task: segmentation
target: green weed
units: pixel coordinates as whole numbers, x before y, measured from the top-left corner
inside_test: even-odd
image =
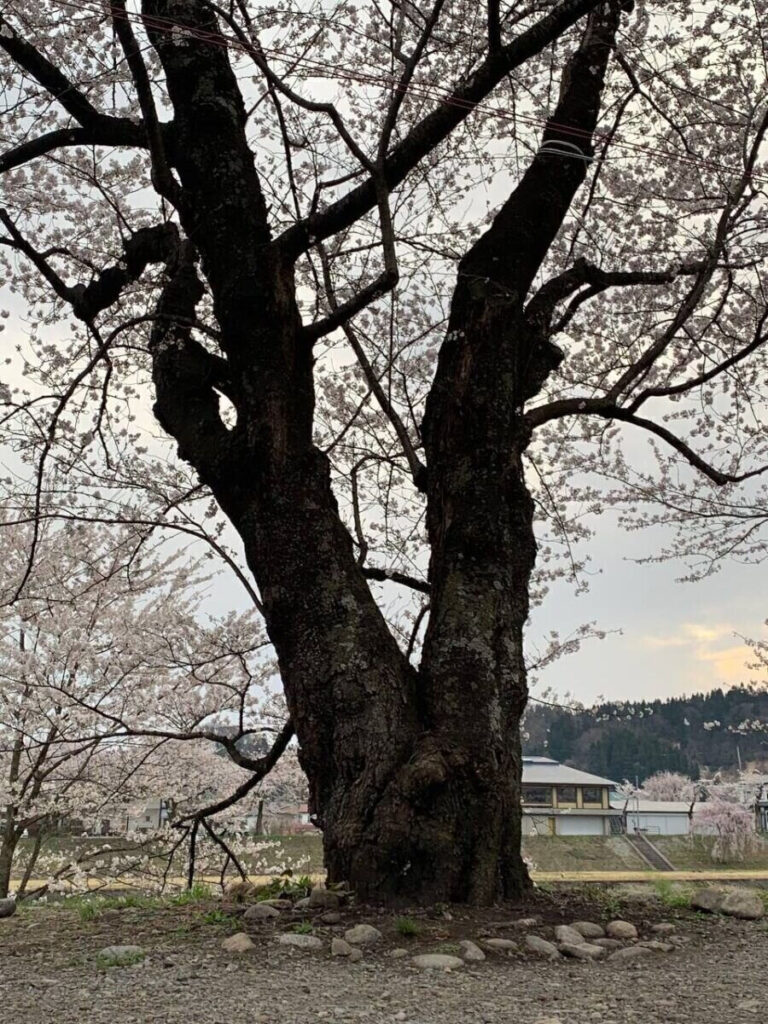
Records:
[[[183,906],[211,899],[212,893],[209,886],[200,882],[195,882],[191,888],[176,894],[169,898],[168,902],[174,906]]]
[[[594,901],[603,911],[608,916],[614,918],[620,917],[623,909],[624,903],[623,899],[614,892],[609,889],[602,889],[598,888],[591,894]]]
[[[313,931],[313,926],[311,922],[306,920],[295,924],[292,928],[292,932],[299,934],[311,934]]]
[[[690,906],[690,894],[687,890],[683,889],[666,879],[659,878],[653,881],[653,887],[660,901],[668,907],[676,909],[688,909]]]
[[[138,893],[128,893],[120,896],[92,896],[70,897],[62,904],[65,908],[77,911],[82,922],[87,923],[97,919],[107,910],[142,909],[152,909],[163,905],[163,901],[158,897],[149,896]]]
[[[274,898],[280,898],[299,899],[308,896],[313,886],[311,879],[305,875],[294,879],[289,876],[282,876],[259,888],[256,894],[256,901],[262,901]]]
[[[101,913],[101,907],[95,901],[91,901],[82,903],[76,908],[82,923],[88,923],[98,918]]]
[[[418,922],[406,916],[396,918],[395,923],[396,932],[403,937],[412,938],[418,936],[421,932],[421,928]]]
[[[235,923],[236,919],[222,910],[215,908],[205,913],[202,919],[205,924],[212,925],[229,925]]]

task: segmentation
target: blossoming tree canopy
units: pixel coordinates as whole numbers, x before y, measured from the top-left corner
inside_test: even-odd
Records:
[[[275,670],[265,655],[266,639],[253,613],[205,622],[199,605],[203,577],[189,562],[143,545],[137,553],[134,531],[46,524],[38,533],[35,563],[21,599],[11,604],[7,599],[26,572],[32,527],[2,528],[4,559],[0,579],[0,804],[4,810],[0,835],[0,893],[7,894],[21,837],[28,831],[41,839],[63,822],[77,820],[87,827],[113,814],[113,809],[164,797],[191,820],[211,816],[237,792],[256,794],[262,762],[248,751],[260,746],[268,751],[279,734],[283,750],[290,735],[274,691],[267,685]],[[285,785],[293,757],[280,775]]]
[[[489,901],[521,891],[519,720],[528,698],[522,637],[531,595],[540,596],[552,576],[579,568],[572,544],[584,534],[583,514],[605,500],[654,503],[674,517],[720,493],[755,497],[766,465],[764,243],[766,78],[762,44],[767,4],[723,5],[707,0],[548,0],[536,5],[462,0],[316,3],[44,0],[5,4],[0,21],[3,205],[0,242],[7,280],[33,315],[19,356],[28,382],[21,388],[10,375],[4,390],[8,443],[37,453],[32,510],[49,501],[68,514],[159,518],[182,528],[190,508],[212,500],[213,541],[223,520],[239,537],[280,670],[331,880],[349,880],[363,897]],[[46,491],[47,470],[65,454],[71,489],[63,496]],[[173,449],[165,448],[149,418],[150,409]]]

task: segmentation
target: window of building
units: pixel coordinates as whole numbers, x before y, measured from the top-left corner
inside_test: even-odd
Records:
[[[565,804],[569,803],[576,804],[577,800],[575,786],[557,786],[557,798],[558,804]]]
[[[600,787],[583,787],[583,804],[602,804],[602,791]]]
[[[551,787],[545,786],[539,786],[525,785],[522,787],[523,799],[523,803],[529,804],[546,805],[551,805],[552,801],[552,794]]]

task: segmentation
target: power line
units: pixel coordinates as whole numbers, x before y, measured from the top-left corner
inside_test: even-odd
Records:
[[[433,99],[445,105],[499,119],[552,128],[577,138],[609,142],[611,146],[654,157],[663,162],[673,161],[731,175],[739,172],[728,166],[712,160],[675,153],[611,137],[610,133],[591,132],[544,118],[492,107],[486,104],[469,101],[445,93],[427,84],[411,82],[407,88],[408,93],[424,99]],[[133,15],[108,3],[97,9],[77,0],[49,0],[55,6],[78,10],[97,15],[109,11],[113,17],[129,21],[174,36],[181,42],[186,37],[251,56],[251,48],[238,40],[220,33],[180,27],[170,18]],[[263,48],[261,54],[276,61],[290,64],[292,68],[302,67],[317,77],[326,77],[333,80],[340,79],[366,85],[381,85],[398,89],[400,81],[388,75],[353,72],[313,58],[300,58],[277,49]],[[749,172],[749,179],[768,183],[768,175]],[[572,159],[584,159],[575,154]]]

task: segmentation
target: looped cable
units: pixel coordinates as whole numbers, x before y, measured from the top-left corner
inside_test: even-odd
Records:
[[[544,156],[548,155],[569,157],[582,160],[587,163],[591,163],[595,157],[583,152],[577,144],[566,140],[546,140],[541,146],[536,156]]]

